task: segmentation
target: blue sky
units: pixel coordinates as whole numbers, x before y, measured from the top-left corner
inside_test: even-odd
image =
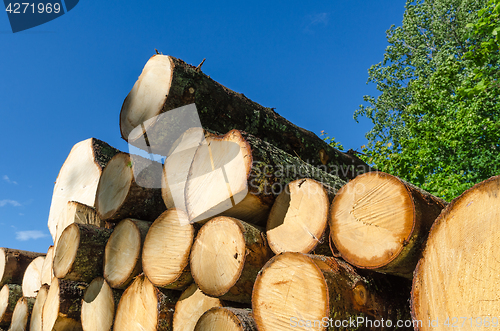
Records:
[[[52,241],[46,225],[54,182],[60,169],[73,144],[94,136],[126,152],[127,144],[120,138],[119,113],[123,101],[155,49],[197,66],[206,57],[202,70],[215,80],[267,107],[275,107],[277,112],[294,123],[318,134],[324,130],[348,148],[357,149],[366,142],[364,136],[371,126],[368,120],[357,123],[352,118],[354,110],[363,102],[363,95],[376,93],[373,85],[366,85],[368,67],[381,61],[386,45],[385,32],[392,24],[401,25],[405,2],[400,0],[354,1],[330,1],[244,2],[115,1],[101,2],[82,0],[73,10],[55,20],[29,30],[12,34],[6,12],[0,14],[0,120],[2,124],[0,156],[0,246],[45,252]]]

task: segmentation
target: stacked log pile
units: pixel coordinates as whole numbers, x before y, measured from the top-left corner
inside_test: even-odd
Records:
[[[170,56],[153,55],[124,102],[120,116],[121,135],[130,144],[165,157],[162,163],[119,151],[94,137],[74,145],[56,180],[48,224],[54,241],[45,254],[0,248],[0,327],[4,330],[83,330],[87,331],[156,330],[192,331],[215,330],[263,331],[268,330],[348,330],[441,329],[456,322],[453,318],[469,317],[463,323],[484,327],[493,326],[500,310],[493,285],[500,269],[496,227],[499,220],[500,176],[473,187],[450,204],[398,178],[372,169],[353,155],[341,153],[310,132],[292,124],[278,114],[213,81],[200,70]],[[194,103],[198,118],[191,117]]]

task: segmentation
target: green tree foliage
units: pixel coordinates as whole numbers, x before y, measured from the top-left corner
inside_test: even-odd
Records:
[[[366,106],[360,106],[354,117],[365,116],[372,120],[374,127],[366,134],[369,142],[364,151],[368,156],[366,160],[377,168],[395,175],[415,184],[432,193],[449,200],[455,197],[471,186],[493,175],[500,174],[500,115],[497,80],[498,70],[498,15],[498,0],[484,1],[458,0],[407,1],[402,27],[390,27],[386,34],[389,42],[383,61],[369,68],[369,82],[374,82],[381,93],[378,97],[365,96]]]

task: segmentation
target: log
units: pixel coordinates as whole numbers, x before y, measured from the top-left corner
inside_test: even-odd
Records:
[[[271,330],[276,331],[306,328],[310,330],[394,330],[398,320],[409,320],[410,316],[407,301],[409,297],[409,283],[405,278],[373,275],[362,275],[348,264],[337,258],[291,252],[286,252],[272,258],[263,268],[255,283],[252,300],[253,315],[259,331]]]
[[[121,298],[117,310],[114,325],[114,331],[130,330],[153,331],[172,331],[172,321],[175,304],[179,297],[178,293],[172,290],[161,290],[155,287],[144,275],[137,276],[132,284],[126,289]]]
[[[200,222],[217,215],[230,216],[253,224],[264,225],[275,197],[281,193],[289,182],[299,178],[312,178],[322,183],[329,194],[334,194],[345,182],[338,177],[327,173],[304,162],[300,158],[292,156],[253,136],[237,130],[233,130],[222,136],[215,136],[209,133],[201,146],[196,151],[188,176],[185,191],[186,209],[191,222]]]
[[[223,303],[220,299],[207,296],[201,291],[195,283],[193,283],[182,293],[175,306],[173,320],[173,331],[193,331],[199,318],[208,310],[214,307],[222,307]],[[217,328],[212,330],[218,330]]]
[[[321,250],[329,252],[329,244],[327,231],[329,200],[327,193],[322,184],[312,179],[306,178],[304,179],[299,179],[289,183],[276,199],[268,218],[266,230],[267,238],[270,247],[275,254],[279,254],[288,251],[292,252],[309,253],[319,246],[326,246]]]
[[[110,222],[115,222],[127,218],[133,218],[153,222],[166,208],[161,195],[161,186],[162,164],[126,153],[118,153],[111,160],[103,172],[97,190],[97,194],[96,209],[101,219]]]
[[[50,284],[54,276],[53,271],[53,263],[54,251],[54,247],[52,244],[48,249],[45,258],[44,262],[42,266],[41,277],[41,281],[42,285],[45,284]]]
[[[23,277],[22,287],[23,291],[23,296],[28,297],[36,297],[37,292],[40,288],[42,284],[42,270],[45,259],[43,256],[39,256],[32,261],[27,267]]]
[[[124,219],[118,223],[106,244],[104,258],[104,277],[111,288],[125,289],[130,284],[135,276],[142,272],[141,258],[143,243],[151,223],[144,221],[133,219]]]
[[[195,230],[193,225],[189,223],[187,216],[182,210],[176,209],[169,209],[160,215],[151,226],[144,242],[142,257],[142,262],[144,273],[155,286],[171,289],[181,289],[186,287],[193,281],[189,267],[189,256],[194,239],[195,234]]]
[[[498,270],[500,270],[500,255],[498,225],[500,221],[500,176],[494,176],[474,186],[452,201],[440,215],[432,227],[423,252],[423,257],[419,262],[414,274],[411,305],[413,319],[424,321],[419,330],[433,330],[457,328],[464,329],[486,329],[499,325],[500,307],[498,303],[498,295],[495,289],[498,282]]]
[[[264,107],[250,100],[242,94],[234,92],[212,80],[202,72],[180,60],[170,56],[154,55],[147,63],[134,86],[124,101],[120,115],[120,126],[122,138],[133,144],[140,140],[145,140],[142,136],[146,130],[150,146],[154,151],[172,143],[161,139],[164,135],[165,129],[174,130],[179,126],[186,125],[173,120],[156,120],[155,117],[182,106],[194,103],[198,110],[198,114],[202,127],[218,132],[227,132],[233,129],[238,129],[265,139],[272,144],[292,155],[298,155],[307,162],[316,166],[327,165],[330,173],[334,172],[343,179],[354,178],[357,174],[369,171],[369,167],[355,156],[341,152],[330,146],[315,134],[293,124],[279,115],[271,108]],[[131,132],[137,127],[137,134]]]
[[[30,323],[31,314],[33,309],[34,304],[36,299],[32,297],[23,297],[18,300],[13,313],[12,318],[11,324],[8,330],[11,331],[23,331],[27,329],[27,327]]]
[[[42,311],[42,330],[82,330],[81,321],[81,311],[83,295],[87,284],[79,282],[76,282],[54,278],[50,286]]]
[[[202,315],[196,324],[195,331],[213,330],[224,331],[258,331],[254,318],[253,318],[251,310],[247,309],[223,307],[216,307],[209,310]]]
[[[0,291],[0,327],[6,327],[10,325],[13,313],[17,302],[23,295],[21,286],[16,284],[5,284]]]
[[[89,283],[95,278],[103,275],[103,261],[106,243],[113,230],[83,224],[73,223],[64,230],[61,236],[55,252],[53,266],[54,276],[58,278],[63,279]]]
[[[119,151],[104,142],[94,138],[90,138],[74,145],[60,170],[55,183],[49,215],[48,226],[54,242],[56,241],[57,225],[59,222],[59,217],[64,216],[64,211],[68,201],[76,201],[91,206],[95,205],[97,186],[103,169],[114,155]]]
[[[49,285],[44,283],[40,289],[37,294],[36,300],[33,307],[31,315],[30,327],[30,331],[42,331],[42,313],[44,304],[49,290]]]
[[[420,255],[422,246],[427,238],[430,227],[441,211],[446,206],[447,202],[393,176],[382,172],[371,172],[359,176],[347,184],[339,191],[332,202],[330,214],[330,229],[333,242],[342,257],[351,264],[360,268],[372,269],[379,272],[397,275],[411,279]]]
[[[104,278],[98,277],[91,282],[85,291],[82,304],[81,317],[82,327],[84,331],[112,331],[116,308],[123,292],[122,291],[111,288]]]
[[[29,264],[36,258],[45,254],[20,250],[5,248],[0,248],[0,286],[7,284],[17,284],[21,285],[23,280],[24,273]]]
[[[254,226],[230,217],[220,216],[208,221],[199,231],[192,248],[190,265],[194,280],[200,289],[207,295],[241,303],[250,303],[253,284],[260,270],[273,254],[268,245],[262,232]]]
[[[57,226],[55,245],[56,247],[62,233],[68,225],[75,223],[84,224],[88,224],[93,225],[99,227],[105,227],[105,222],[100,219],[95,208],[76,201],[68,201],[63,213],[59,219]]]

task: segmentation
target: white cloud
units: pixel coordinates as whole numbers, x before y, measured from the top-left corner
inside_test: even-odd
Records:
[[[5,200],[0,200],[0,207],[3,207],[9,204],[15,207],[20,207],[21,205],[18,201],[7,199],[3,199]]]
[[[47,236],[47,234],[42,231],[38,230],[31,230],[29,231],[22,231],[16,232],[16,239],[20,241],[26,241],[32,239],[37,239],[42,238]]]
[[[10,184],[14,184],[16,185],[19,184],[15,181],[10,180],[10,178],[6,175],[5,175],[1,178],[5,181]]]

